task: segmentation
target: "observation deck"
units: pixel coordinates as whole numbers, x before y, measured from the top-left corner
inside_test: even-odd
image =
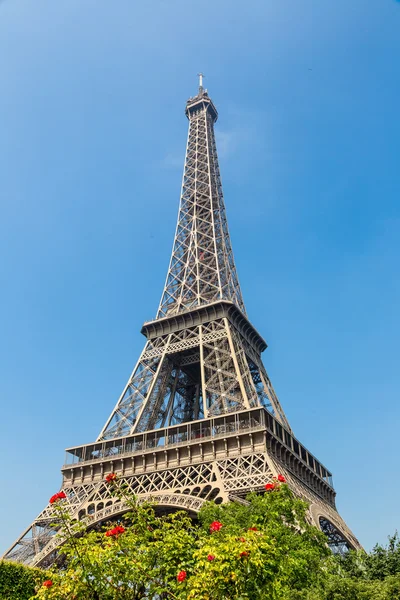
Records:
[[[147,339],[151,340],[164,335],[176,332],[207,323],[223,318],[227,318],[230,323],[235,327],[248,342],[260,354],[268,347],[266,342],[239,308],[231,300],[219,300],[214,302],[197,306],[193,308],[168,315],[160,318],[145,322],[142,327],[141,332]]]
[[[70,448],[66,449],[66,463],[62,468],[64,488],[82,483],[94,483],[102,481],[107,473],[114,471],[124,476],[160,471],[197,463],[208,463],[240,455],[269,452],[281,464],[312,491],[335,508],[335,495],[331,472],[318,461],[303,445],[264,408],[257,408],[247,410],[131,435]],[[245,495],[251,491],[246,481],[242,490],[236,489],[234,494]]]
[[[194,97],[189,98],[186,104],[186,108],[185,113],[190,120],[190,116],[195,113],[202,109],[208,109],[208,111],[211,115],[215,123],[218,118],[218,113],[216,108],[214,104],[208,95],[207,91],[200,89],[198,95]]]

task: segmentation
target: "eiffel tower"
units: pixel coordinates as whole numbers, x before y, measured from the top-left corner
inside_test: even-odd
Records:
[[[185,114],[190,121],[178,218],[170,265],[156,318],[144,324],[141,330],[146,339],[143,351],[113,411],[95,442],[67,449],[67,462],[62,468],[62,484],[71,514],[79,520],[89,515],[93,524],[116,518],[128,509],[124,502],[110,495],[104,476],[115,471],[138,498],[152,499],[161,511],[184,509],[194,517],[206,501],[241,501],[251,489],[259,493],[279,473],[283,474],[292,490],[310,504],[309,519],[326,534],[331,547],[336,553],[361,546],[337,512],[331,472],[295,437],[261,360],[266,343],[247,317],[235,265],[228,228],[220,176],[214,130],[218,114],[200,76],[198,94],[187,101]],[[5,554],[4,559],[45,567],[55,561],[60,541],[51,526],[53,511],[49,504]]]

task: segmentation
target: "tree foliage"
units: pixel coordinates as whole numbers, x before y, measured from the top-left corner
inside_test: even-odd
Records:
[[[382,581],[391,576],[399,575],[400,571],[400,539],[397,532],[394,535],[389,537],[387,546],[383,546],[377,544],[369,554],[359,551],[357,552],[353,551],[346,554],[341,560],[341,565],[348,574],[354,578],[358,579],[377,580]]]
[[[29,600],[35,593],[35,588],[38,582],[43,582],[46,578],[46,573],[37,569],[32,569],[19,564],[7,561],[0,561],[0,600]]]
[[[324,599],[331,600],[361,600],[365,599],[378,600],[400,600],[400,542],[397,532],[393,536],[389,537],[387,546],[376,545],[369,554],[362,551],[351,551],[337,559],[338,572],[330,576],[324,583]]]
[[[114,475],[106,477],[112,493],[130,504],[130,511],[122,516],[120,520],[99,528],[93,528],[89,521],[79,522],[71,519],[66,508],[64,496],[54,495],[51,500],[55,507],[55,521],[63,540],[62,552],[63,562],[54,567],[51,575],[32,570],[23,593],[19,595],[0,595],[1,599],[29,598],[36,577],[38,600],[267,600],[400,600],[400,542],[397,534],[390,538],[387,547],[376,546],[370,554],[360,551],[347,553],[344,557],[334,557],[327,546],[325,536],[307,521],[307,504],[295,496],[285,484],[278,481],[264,494],[249,494],[246,503],[233,502],[221,505],[206,503],[195,522],[184,511],[161,516],[154,505],[138,502],[130,496]]]
[[[184,511],[159,517],[154,506],[136,503],[131,497],[131,511],[122,517],[119,524],[84,533],[85,524],[71,520],[61,501],[56,504],[57,517],[63,522],[63,534],[68,536],[63,548],[66,564],[63,570],[54,572],[50,586],[41,588],[36,597],[40,599],[69,600],[137,600],[147,598],[170,598],[190,600],[256,600],[260,599],[285,600],[291,598],[292,592],[310,588],[318,583],[331,558],[324,535],[306,520],[307,504],[293,495],[287,485],[276,483],[274,489],[262,495],[251,494],[248,498],[249,505],[231,503],[219,506],[209,502],[200,512],[199,521],[195,524]],[[124,495],[124,491],[115,480],[110,480],[116,494]]]

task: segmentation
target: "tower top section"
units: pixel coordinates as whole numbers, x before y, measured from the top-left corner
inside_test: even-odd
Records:
[[[189,120],[189,126],[178,220],[172,254],[162,298],[157,315],[157,319],[169,318],[220,301],[231,301],[245,316],[245,308],[240,288],[229,234],[220,176],[214,128],[218,113],[203,84],[204,75],[200,72],[198,94],[187,101],[186,114]]]
[[[186,108],[185,113],[189,120],[200,111],[206,109],[211,116],[214,123],[218,117],[218,113],[216,108],[214,104],[208,95],[208,91],[203,87],[203,80],[204,76],[203,72],[198,74],[199,80],[199,89],[198,94],[194,97],[189,98],[186,104]]]

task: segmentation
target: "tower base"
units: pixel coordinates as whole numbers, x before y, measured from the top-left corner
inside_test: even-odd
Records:
[[[63,485],[71,515],[78,519],[88,516],[93,525],[112,519],[124,513],[128,508],[122,501],[110,495],[110,487],[105,482],[105,476],[114,471],[139,499],[151,500],[164,510],[184,509],[194,516],[206,501],[213,500],[217,503],[243,499],[251,491],[264,492],[265,485],[280,473],[284,475],[292,491],[310,504],[309,519],[326,534],[333,551],[341,552],[349,548],[361,548],[360,544],[337,512],[335,504],[335,494],[330,473],[264,408],[256,408],[125,437],[67,449],[68,464],[63,466]],[[53,509],[49,504],[29,528],[5,554],[3,558],[34,566],[47,567],[55,561],[61,541],[50,526],[53,519]]]

